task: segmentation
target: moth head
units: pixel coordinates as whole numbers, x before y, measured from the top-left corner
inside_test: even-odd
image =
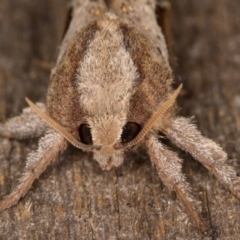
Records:
[[[168,109],[172,107],[183,85],[180,85],[176,91],[172,94],[168,100],[164,102],[150,118],[142,128],[138,123],[132,122],[127,122],[123,125],[121,121],[118,117],[110,116],[107,115],[97,118],[90,119],[88,123],[84,123],[80,125],[78,130],[79,134],[79,138],[77,138],[69,132],[67,130],[41,110],[26,97],[26,100],[32,109],[45,121],[58,132],[69,141],[72,145],[85,151],[91,151],[94,153],[94,157],[103,169],[109,169],[113,166],[119,166],[123,161],[123,155],[124,151],[140,143],[157,122],[159,122]]]
[[[113,166],[117,167],[122,164],[124,157],[124,148],[119,148],[118,145],[127,143],[134,139],[138,135],[141,130],[140,124],[133,122],[128,122],[122,121],[116,116],[112,116],[104,115],[100,117],[92,119],[87,123],[84,123],[79,126],[79,138],[83,143],[88,145],[97,146],[93,148],[94,158],[100,164],[101,168],[105,169],[109,169]]]

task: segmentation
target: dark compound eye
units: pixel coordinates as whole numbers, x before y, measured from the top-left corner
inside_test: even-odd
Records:
[[[91,130],[88,124],[81,124],[79,128],[79,135],[82,143],[90,145],[91,144],[93,144],[92,139]]]
[[[141,129],[141,126],[139,124],[132,122],[128,122],[123,128],[122,134],[121,137],[121,142],[124,143],[130,142],[132,140],[137,136]]]

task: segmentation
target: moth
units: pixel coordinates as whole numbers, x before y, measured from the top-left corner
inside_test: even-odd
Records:
[[[156,166],[159,176],[163,182],[171,191],[175,191],[178,198],[196,225],[205,235],[214,233],[208,224],[202,217],[200,203],[191,193],[190,188],[181,169],[182,160],[172,151],[159,140],[159,132],[163,133],[171,142],[181,149],[189,153],[215,175],[219,181],[229,189],[240,200],[240,180],[233,168],[225,164],[227,157],[226,153],[217,144],[200,133],[190,119],[178,115],[178,107],[176,103],[176,99],[181,89],[181,84],[174,92],[172,85],[174,77],[169,63],[169,58],[165,38],[155,16],[155,1],[132,0],[126,1],[84,1],[76,0],[71,2],[73,10],[71,23],[62,43],[56,65],[52,71],[50,83],[47,94],[47,103],[34,103],[26,99],[31,108],[26,108],[20,116],[15,117],[0,125],[0,136],[10,138],[22,139],[32,137],[41,137],[36,151],[29,154],[24,172],[19,184],[5,199],[0,202],[0,211],[10,207],[18,202],[27,192],[33,183],[47,167],[51,163],[66,149],[69,143],[82,150],[93,153],[95,159],[103,169],[109,170],[122,164],[124,157],[124,153],[139,144],[145,144],[152,163]],[[140,15],[144,15],[145,22],[139,20]],[[81,21],[84,16],[85,20]]]

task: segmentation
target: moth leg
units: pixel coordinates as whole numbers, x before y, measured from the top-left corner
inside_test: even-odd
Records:
[[[228,187],[235,196],[240,199],[240,179],[232,167],[225,164],[227,158],[227,154],[223,151],[221,147],[211,140],[201,135],[201,133],[197,130],[196,126],[191,123],[189,119],[183,117],[179,117],[174,119],[160,130],[165,133],[168,138],[177,146],[182,149],[188,152],[196,159],[202,163],[208,170],[214,174],[221,183]]]
[[[10,119],[4,124],[0,124],[0,136],[1,136],[9,138],[24,139],[31,137],[38,137],[44,134],[45,131],[49,128],[47,124],[29,107],[24,109],[23,108],[23,112],[20,116],[14,117]],[[46,112],[46,108],[45,104],[41,103],[37,103],[37,105],[42,111]]]
[[[200,214],[201,210],[201,206],[200,202],[191,195],[189,186],[186,181],[185,177],[181,171],[181,160],[175,153],[171,151],[158,140],[155,136],[151,135],[147,141],[147,146],[148,152],[150,156],[151,161],[155,164],[159,175],[164,184],[171,190],[175,191],[179,199],[186,209],[191,218],[192,218],[200,230],[205,234],[209,234],[211,230],[207,222],[204,221]]]
[[[43,70],[50,71],[54,68],[55,64],[54,62],[45,61],[38,58],[33,58],[32,61],[33,64],[38,67],[42,69]]]
[[[50,163],[54,161],[61,152],[65,150],[67,143],[65,139],[59,134],[54,131],[49,131],[45,136],[41,138],[38,145],[38,149],[34,152],[30,153],[27,159],[26,166],[23,174],[17,186],[5,199],[0,202],[0,211],[10,207],[18,202],[20,198],[24,196],[27,192],[31,186],[35,179],[37,179]]]

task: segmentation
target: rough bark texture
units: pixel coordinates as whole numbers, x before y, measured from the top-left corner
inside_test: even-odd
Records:
[[[102,171],[98,165],[91,157],[71,147],[65,154],[40,177],[19,204],[0,214],[0,239],[201,239],[201,235],[180,206],[174,195],[168,192],[161,182],[155,169],[150,163],[149,158],[144,150],[138,150],[128,155],[124,164],[116,170]],[[175,36],[176,82],[183,82],[185,90],[180,98],[181,114],[188,116],[195,115],[198,126],[204,134],[219,143],[229,155],[228,163],[236,168],[240,174],[240,71],[240,32],[239,17],[240,7],[239,0],[207,0],[203,1],[193,0],[172,0]],[[0,0],[0,120],[5,122],[5,119],[19,114],[26,105],[24,98],[26,96],[35,101],[45,101],[50,71],[42,67],[36,59],[42,63],[55,62],[64,27],[64,23],[67,15],[67,0],[44,0],[40,1],[22,0]],[[240,239],[240,202],[197,162],[184,152],[178,152],[184,160],[183,170],[197,198],[203,202],[204,216],[210,220],[212,226],[216,228],[220,239]],[[15,186],[24,166],[27,153],[36,146],[38,140],[20,141],[0,139],[0,189],[1,197],[5,196]]]

